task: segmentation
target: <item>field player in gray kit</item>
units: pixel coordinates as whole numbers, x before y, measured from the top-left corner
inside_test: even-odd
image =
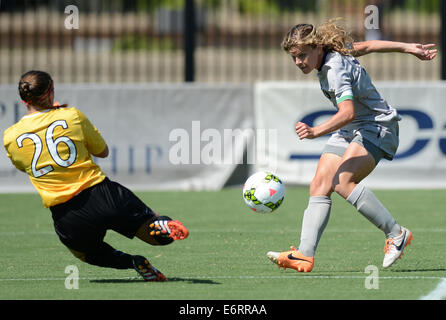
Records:
[[[329,219],[331,208],[331,193],[336,192],[350,203],[368,220],[385,233],[386,238],[383,268],[389,267],[402,255],[404,247],[410,243],[413,238],[411,231],[397,223],[391,214],[369,189],[359,183],[371,173],[382,158],[392,160],[397,150],[399,139],[398,121],[401,120],[396,109],[392,108],[381,96],[372,83],[368,74],[354,57],[374,52],[402,52],[412,54],[422,60],[432,60],[437,54],[433,44],[424,45],[420,44],[374,40],[355,43],[343,28],[336,24],[335,20],[330,20],[317,28],[310,24],[298,24],[289,30],[282,43],[282,47],[292,58],[297,67],[306,75],[316,69],[322,92],[333,104],[337,110],[336,114],[322,124],[313,127],[301,122],[296,123],[296,132],[300,139],[312,139],[332,133],[324,148],[314,177],[310,185],[310,197],[308,206],[304,213],[299,248],[284,252],[271,251],[267,253],[268,258],[280,267],[293,269],[299,272],[310,272],[314,266],[314,257],[318,243]]]

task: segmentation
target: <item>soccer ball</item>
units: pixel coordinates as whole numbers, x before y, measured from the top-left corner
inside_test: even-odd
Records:
[[[285,189],[281,180],[273,174],[269,172],[257,172],[248,178],[243,187],[243,198],[246,204],[254,211],[258,213],[269,213],[275,211],[283,202],[285,194]]]

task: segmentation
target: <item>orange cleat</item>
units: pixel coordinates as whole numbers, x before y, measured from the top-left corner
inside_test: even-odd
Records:
[[[170,230],[170,237],[175,240],[182,240],[187,238],[189,234],[188,230],[180,221],[176,220],[172,220],[167,223],[168,227]]]
[[[167,279],[161,272],[151,265],[147,259],[141,256],[134,256],[132,257],[133,261],[133,264],[134,268],[137,272],[144,280],[144,281],[153,282],[162,282],[167,281]]]
[[[188,230],[180,221],[176,220],[172,220],[168,217],[162,216],[149,225],[149,234],[152,236],[158,236],[166,238],[170,238],[174,240],[182,240],[187,238],[189,234]]]
[[[292,246],[290,251],[282,252],[277,252],[271,251],[267,253],[267,257],[273,262],[277,264],[279,268],[285,268],[283,269],[289,268],[293,269],[299,272],[311,272],[313,268],[314,264],[314,257],[309,257],[305,256],[297,250]]]

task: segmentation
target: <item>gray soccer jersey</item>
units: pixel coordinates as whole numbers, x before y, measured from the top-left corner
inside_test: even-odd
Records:
[[[325,62],[318,73],[319,78],[322,91],[332,102],[336,108],[338,103],[348,99],[353,100],[355,108],[355,118],[354,122],[384,122],[401,120],[396,110],[390,106],[380,95],[372,83],[370,78],[365,70],[354,57],[343,55],[335,51],[329,51],[325,57]]]
[[[391,107],[381,96],[372,83],[370,78],[365,70],[354,57],[341,54],[335,51],[329,51],[324,57],[323,64],[318,73],[321,88],[325,96],[329,99],[338,110],[338,104],[348,99],[352,100],[354,104],[355,115],[355,119],[350,123],[333,134],[327,143],[327,145],[344,148],[354,139],[358,141],[358,135],[360,135],[360,140],[365,139],[384,151],[386,154],[385,158],[392,159],[395,153],[399,143],[398,134],[398,121],[402,119],[398,114],[397,110]]]

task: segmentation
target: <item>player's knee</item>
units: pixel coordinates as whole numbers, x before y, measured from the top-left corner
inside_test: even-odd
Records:
[[[344,186],[341,184],[337,182],[332,184],[332,187],[335,193],[336,192],[338,194],[342,194],[344,189]]]
[[[311,196],[316,195],[327,195],[327,196],[331,194],[333,190],[332,191],[332,186],[330,181],[323,177],[318,177],[316,176],[312,181],[310,184],[310,194]]]
[[[333,178],[332,183],[332,188],[334,191],[335,192],[339,194],[341,192],[345,186],[345,184],[341,182],[338,175],[337,175]]]
[[[350,192],[354,187],[355,183],[349,180],[345,181],[338,179],[333,179],[332,187],[334,191],[342,197],[345,198],[347,198],[350,193]]]
[[[72,249],[69,249],[72,254],[77,258],[84,262],[86,262],[86,254]]]

